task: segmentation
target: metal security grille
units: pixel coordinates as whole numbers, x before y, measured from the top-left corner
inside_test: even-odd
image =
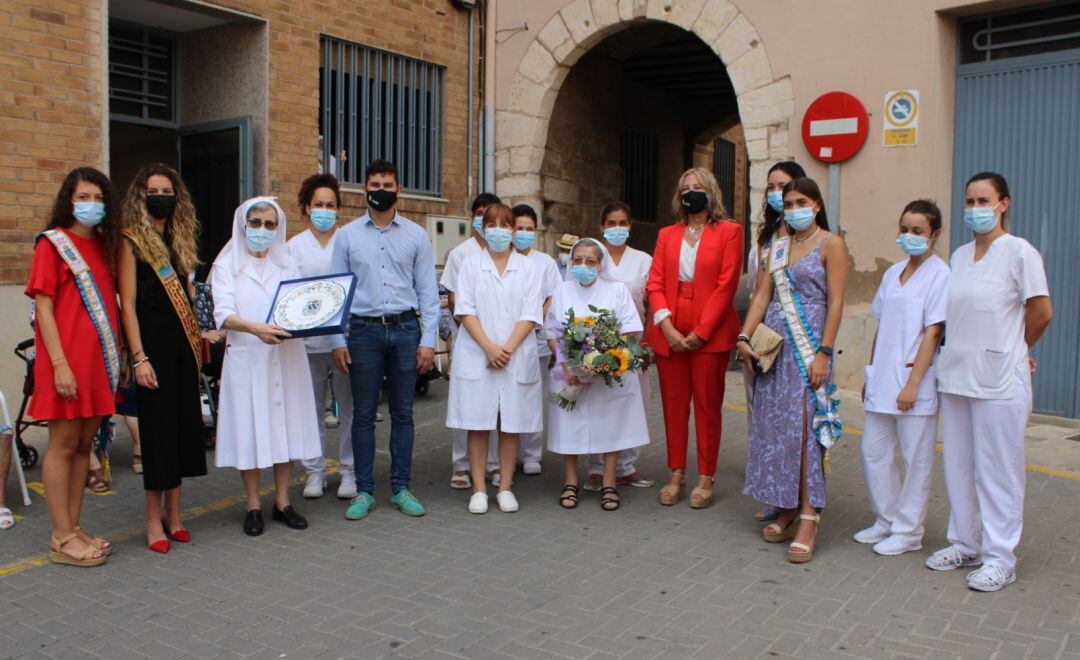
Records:
[[[363,168],[374,159],[381,158],[394,162],[399,168],[399,183],[408,191],[439,196],[443,193],[444,87],[445,67],[323,35],[322,44],[320,133],[323,137],[323,162],[332,164],[337,170],[334,174],[344,183],[363,184]],[[344,163],[340,157],[344,151]]]
[[[960,64],[973,64],[1080,48],[1080,1],[1053,3],[964,20],[959,23],[959,36]]]
[[[643,220],[657,220],[656,206],[658,143],[657,136],[626,130],[621,135],[621,164],[623,172],[622,198],[630,205],[633,218]]]
[[[721,190],[724,209],[728,215],[734,217],[734,208],[736,173],[736,144],[722,138],[718,138],[714,141],[713,164],[713,170]]]
[[[176,42],[172,37],[112,20],[109,25],[108,47],[109,67],[109,110],[111,119],[163,127],[178,127],[176,104]]]

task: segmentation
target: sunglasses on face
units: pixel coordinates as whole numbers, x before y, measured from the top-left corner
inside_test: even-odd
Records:
[[[278,220],[268,220],[264,221],[261,219],[255,218],[247,219],[247,226],[254,229],[264,228],[271,231],[277,230],[278,225]]]

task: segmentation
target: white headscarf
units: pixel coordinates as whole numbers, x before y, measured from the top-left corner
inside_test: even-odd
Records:
[[[269,250],[267,257],[280,267],[287,269],[292,267],[293,261],[286,250],[286,216],[275,197],[254,197],[243,202],[235,211],[232,237],[219,253],[214,264],[219,264],[235,273],[240,272],[248,263],[253,263],[257,259],[250,253],[245,240],[248,210],[254,205],[264,203],[271,205],[277,211],[278,225],[274,241]]]
[[[573,244],[570,251],[571,258],[566,267],[564,274],[564,280],[567,281],[573,280],[572,270],[573,266],[572,259],[575,249],[582,244],[594,245],[600,248],[602,255],[598,278],[607,280],[611,279],[605,275],[611,259],[610,254],[601,240],[587,237],[580,239]]]

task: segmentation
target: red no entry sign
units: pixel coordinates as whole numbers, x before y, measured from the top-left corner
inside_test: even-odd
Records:
[[[803,141],[810,154],[819,160],[829,163],[837,163],[849,159],[859,150],[866,140],[868,134],[869,122],[868,114],[863,104],[851,94],[836,91],[825,94],[817,98],[808,108],[804,116],[802,127]]]

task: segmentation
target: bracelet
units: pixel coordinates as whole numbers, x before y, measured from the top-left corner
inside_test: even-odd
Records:
[[[144,364],[146,364],[150,363],[150,359],[148,357],[144,357],[144,358],[133,363],[132,366],[133,369],[138,367]]]
[[[741,343],[739,342],[744,342],[748,344],[750,343],[750,338],[745,334],[740,333],[737,337],[736,342],[736,344]]]
[[[63,361],[66,361],[66,356],[61,356],[52,359],[52,364],[56,364]]]
[[[137,356],[141,354],[145,357],[145,353],[143,350],[139,350],[132,353],[131,356],[132,358],[136,358]]]

